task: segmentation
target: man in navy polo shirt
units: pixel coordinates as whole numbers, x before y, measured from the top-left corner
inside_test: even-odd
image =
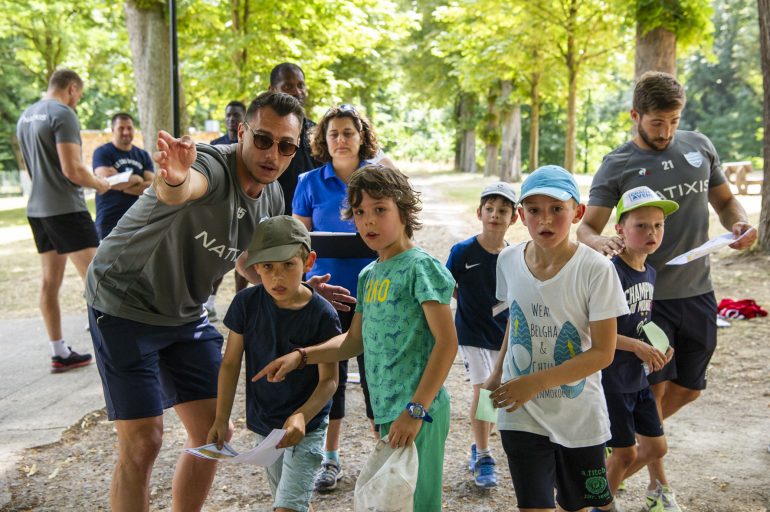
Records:
[[[111,120],[113,139],[95,150],[93,157],[94,174],[105,178],[126,172],[132,173],[126,181],[113,185],[106,194],[96,196],[96,227],[100,241],[108,236],[123,215],[136,201],[146,188],[150,186],[154,178],[153,165],[149,153],[132,144],[135,131],[132,117],[126,113],[121,112],[114,115]]]

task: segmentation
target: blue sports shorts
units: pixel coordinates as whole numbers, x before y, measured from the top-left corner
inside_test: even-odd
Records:
[[[612,438],[607,442],[607,446],[615,448],[626,448],[636,445],[635,433],[648,437],[659,437],[664,435],[663,425],[659,417],[654,396],[648,387],[637,392],[625,393],[605,393],[606,400],[610,421]]]
[[[128,420],[162,415],[164,409],[181,403],[204,399],[216,398],[218,373],[221,361],[222,335],[209,323],[207,318],[179,326],[154,326],[106,314],[89,307],[89,325],[95,352],[95,357],[102,382],[109,420]]]

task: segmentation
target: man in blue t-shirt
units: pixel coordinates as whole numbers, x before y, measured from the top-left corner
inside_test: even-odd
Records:
[[[106,178],[127,172],[125,179],[112,185],[109,191],[96,197],[96,228],[100,240],[107,237],[123,215],[136,201],[146,188],[150,186],[154,178],[153,166],[149,152],[132,145],[135,131],[132,117],[128,113],[120,112],[112,117],[111,122],[113,138],[111,142],[98,147],[93,154],[93,171],[99,176]]]

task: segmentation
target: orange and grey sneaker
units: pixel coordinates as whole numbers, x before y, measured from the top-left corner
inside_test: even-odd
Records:
[[[70,349],[70,355],[66,358],[58,356],[53,356],[51,359],[51,373],[58,373],[65,372],[74,368],[82,367],[90,364],[92,358],[92,354],[80,354]]]

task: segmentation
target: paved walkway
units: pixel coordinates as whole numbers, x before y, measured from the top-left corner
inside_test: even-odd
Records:
[[[0,445],[0,510],[11,499],[8,490],[8,479],[12,477],[23,449],[44,445],[58,441],[64,431],[90,412],[104,407],[101,384],[95,364],[60,374],[53,374],[49,372],[50,352],[42,320],[38,317],[4,320],[0,336],[0,431],[2,438]],[[75,350],[92,352],[90,336],[85,330],[86,318],[84,314],[63,316],[64,336]]]

